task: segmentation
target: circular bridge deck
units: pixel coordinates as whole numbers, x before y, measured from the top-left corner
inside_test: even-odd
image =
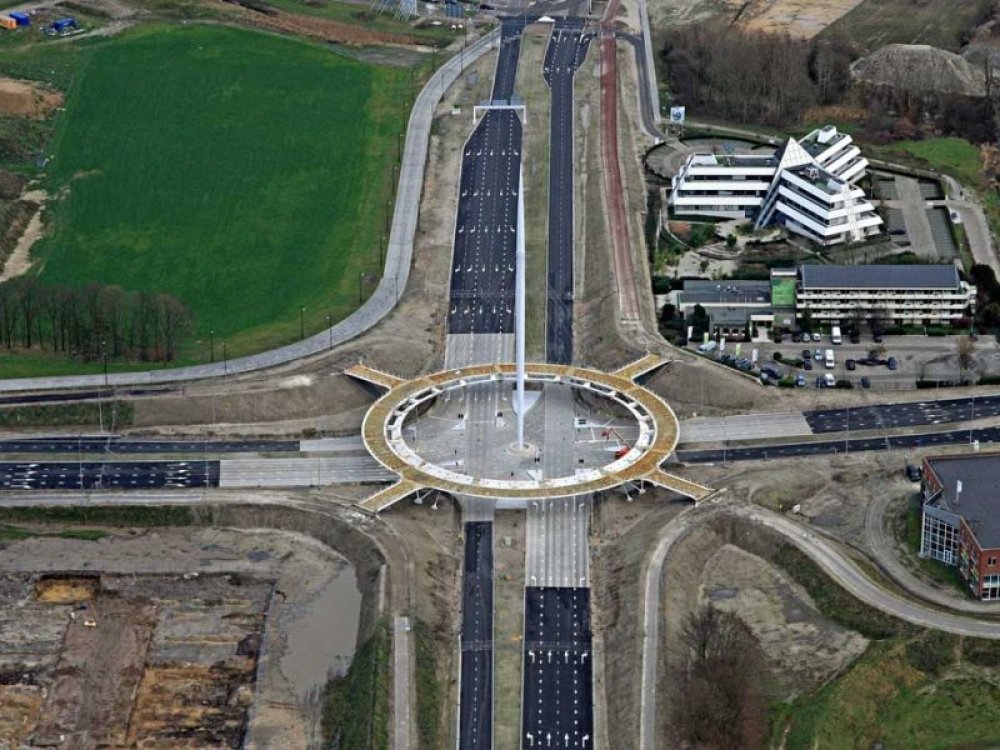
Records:
[[[559,498],[609,489],[630,482],[652,482],[698,500],[711,493],[709,489],[659,470],[660,464],[673,452],[678,440],[678,422],[671,408],[651,391],[635,383],[632,379],[665,363],[660,357],[649,356],[611,373],[578,367],[539,363],[527,365],[528,383],[558,383],[607,399],[628,410],[638,425],[638,439],[621,455],[605,465],[576,472],[570,476],[534,479],[505,479],[475,476],[425,460],[403,438],[403,427],[410,416],[443,395],[485,383],[513,382],[516,376],[513,363],[482,365],[438,372],[406,381],[360,364],[348,370],[348,374],[387,389],[386,393],[371,406],[364,419],[362,435],[367,449],[376,460],[400,477],[400,481],[360,503],[361,507],[376,513],[418,489],[431,488],[454,494],[508,500]]]

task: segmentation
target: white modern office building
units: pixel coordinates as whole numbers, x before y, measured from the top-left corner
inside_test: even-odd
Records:
[[[856,181],[864,175],[868,163],[849,135],[840,132],[833,126],[827,126],[799,140],[791,138],[774,153],[736,155],[692,154],[674,178],[668,202],[675,214],[719,218],[750,218],[756,228],[778,224],[821,245],[860,241],[878,232],[882,221]]]

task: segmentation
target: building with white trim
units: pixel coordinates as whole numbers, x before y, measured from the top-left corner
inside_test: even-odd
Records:
[[[934,325],[947,324],[970,315],[975,303],[976,293],[975,287],[962,280],[955,266],[947,265],[804,265],[799,267],[795,296],[796,316],[801,319],[807,312],[813,321],[828,323],[878,319],[889,325]]]
[[[735,218],[753,218],[755,229],[775,224],[822,245],[859,241],[879,232],[882,221],[856,181],[864,175],[868,163],[849,135],[839,132],[833,125],[809,133],[801,142],[791,137],[776,153],[737,155],[692,154],[673,181],[668,203],[676,214],[730,219]]]

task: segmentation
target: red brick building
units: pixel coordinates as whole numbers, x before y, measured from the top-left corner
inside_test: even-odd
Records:
[[[1000,452],[970,455],[929,457],[923,460],[923,510],[920,554],[958,567],[971,592],[976,598],[985,600],[1000,599]]]

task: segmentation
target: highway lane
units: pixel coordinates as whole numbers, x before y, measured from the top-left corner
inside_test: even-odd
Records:
[[[556,18],[543,61],[543,76],[550,89],[550,153],[548,225],[546,354],[549,362],[570,365],[573,355],[574,253],[574,145],[574,75],[585,59],[590,39],[582,35],[583,18]]]
[[[451,273],[448,334],[513,332],[513,316],[518,184],[521,164],[522,128],[518,114],[512,110],[490,110],[484,116],[464,146]],[[508,101],[512,98],[519,54],[522,21],[503,20],[500,46],[492,96],[494,101]]]
[[[0,440],[0,453],[102,453],[125,454],[166,454],[177,453],[188,454],[209,453],[213,454],[249,452],[296,452],[300,450],[300,442],[296,440],[234,440],[224,441],[131,439],[114,435],[83,435],[79,436],[54,436]]]
[[[219,486],[219,461],[94,462],[90,461],[70,462],[0,462],[0,490],[149,489],[215,487]]]
[[[814,410],[803,412],[807,422],[813,433],[839,432],[847,430],[877,430],[965,421],[1000,416],[1000,395],[937,400],[933,399],[891,404],[883,404],[844,409]]]
[[[522,748],[573,748],[588,749],[593,747],[593,728],[590,589],[567,587],[526,587],[525,593],[524,688],[522,710]]]
[[[856,438],[807,443],[773,444],[769,445],[722,449],[678,451],[675,456],[684,463],[713,463],[729,461],[756,460],[897,449],[918,449],[932,446],[969,444],[976,439],[982,443],[1000,443],[1000,427],[964,429],[919,434]]]
[[[459,750],[492,750],[493,744],[493,559],[493,522],[471,522],[465,524],[465,546],[462,593],[461,669],[461,696],[459,726]]]

